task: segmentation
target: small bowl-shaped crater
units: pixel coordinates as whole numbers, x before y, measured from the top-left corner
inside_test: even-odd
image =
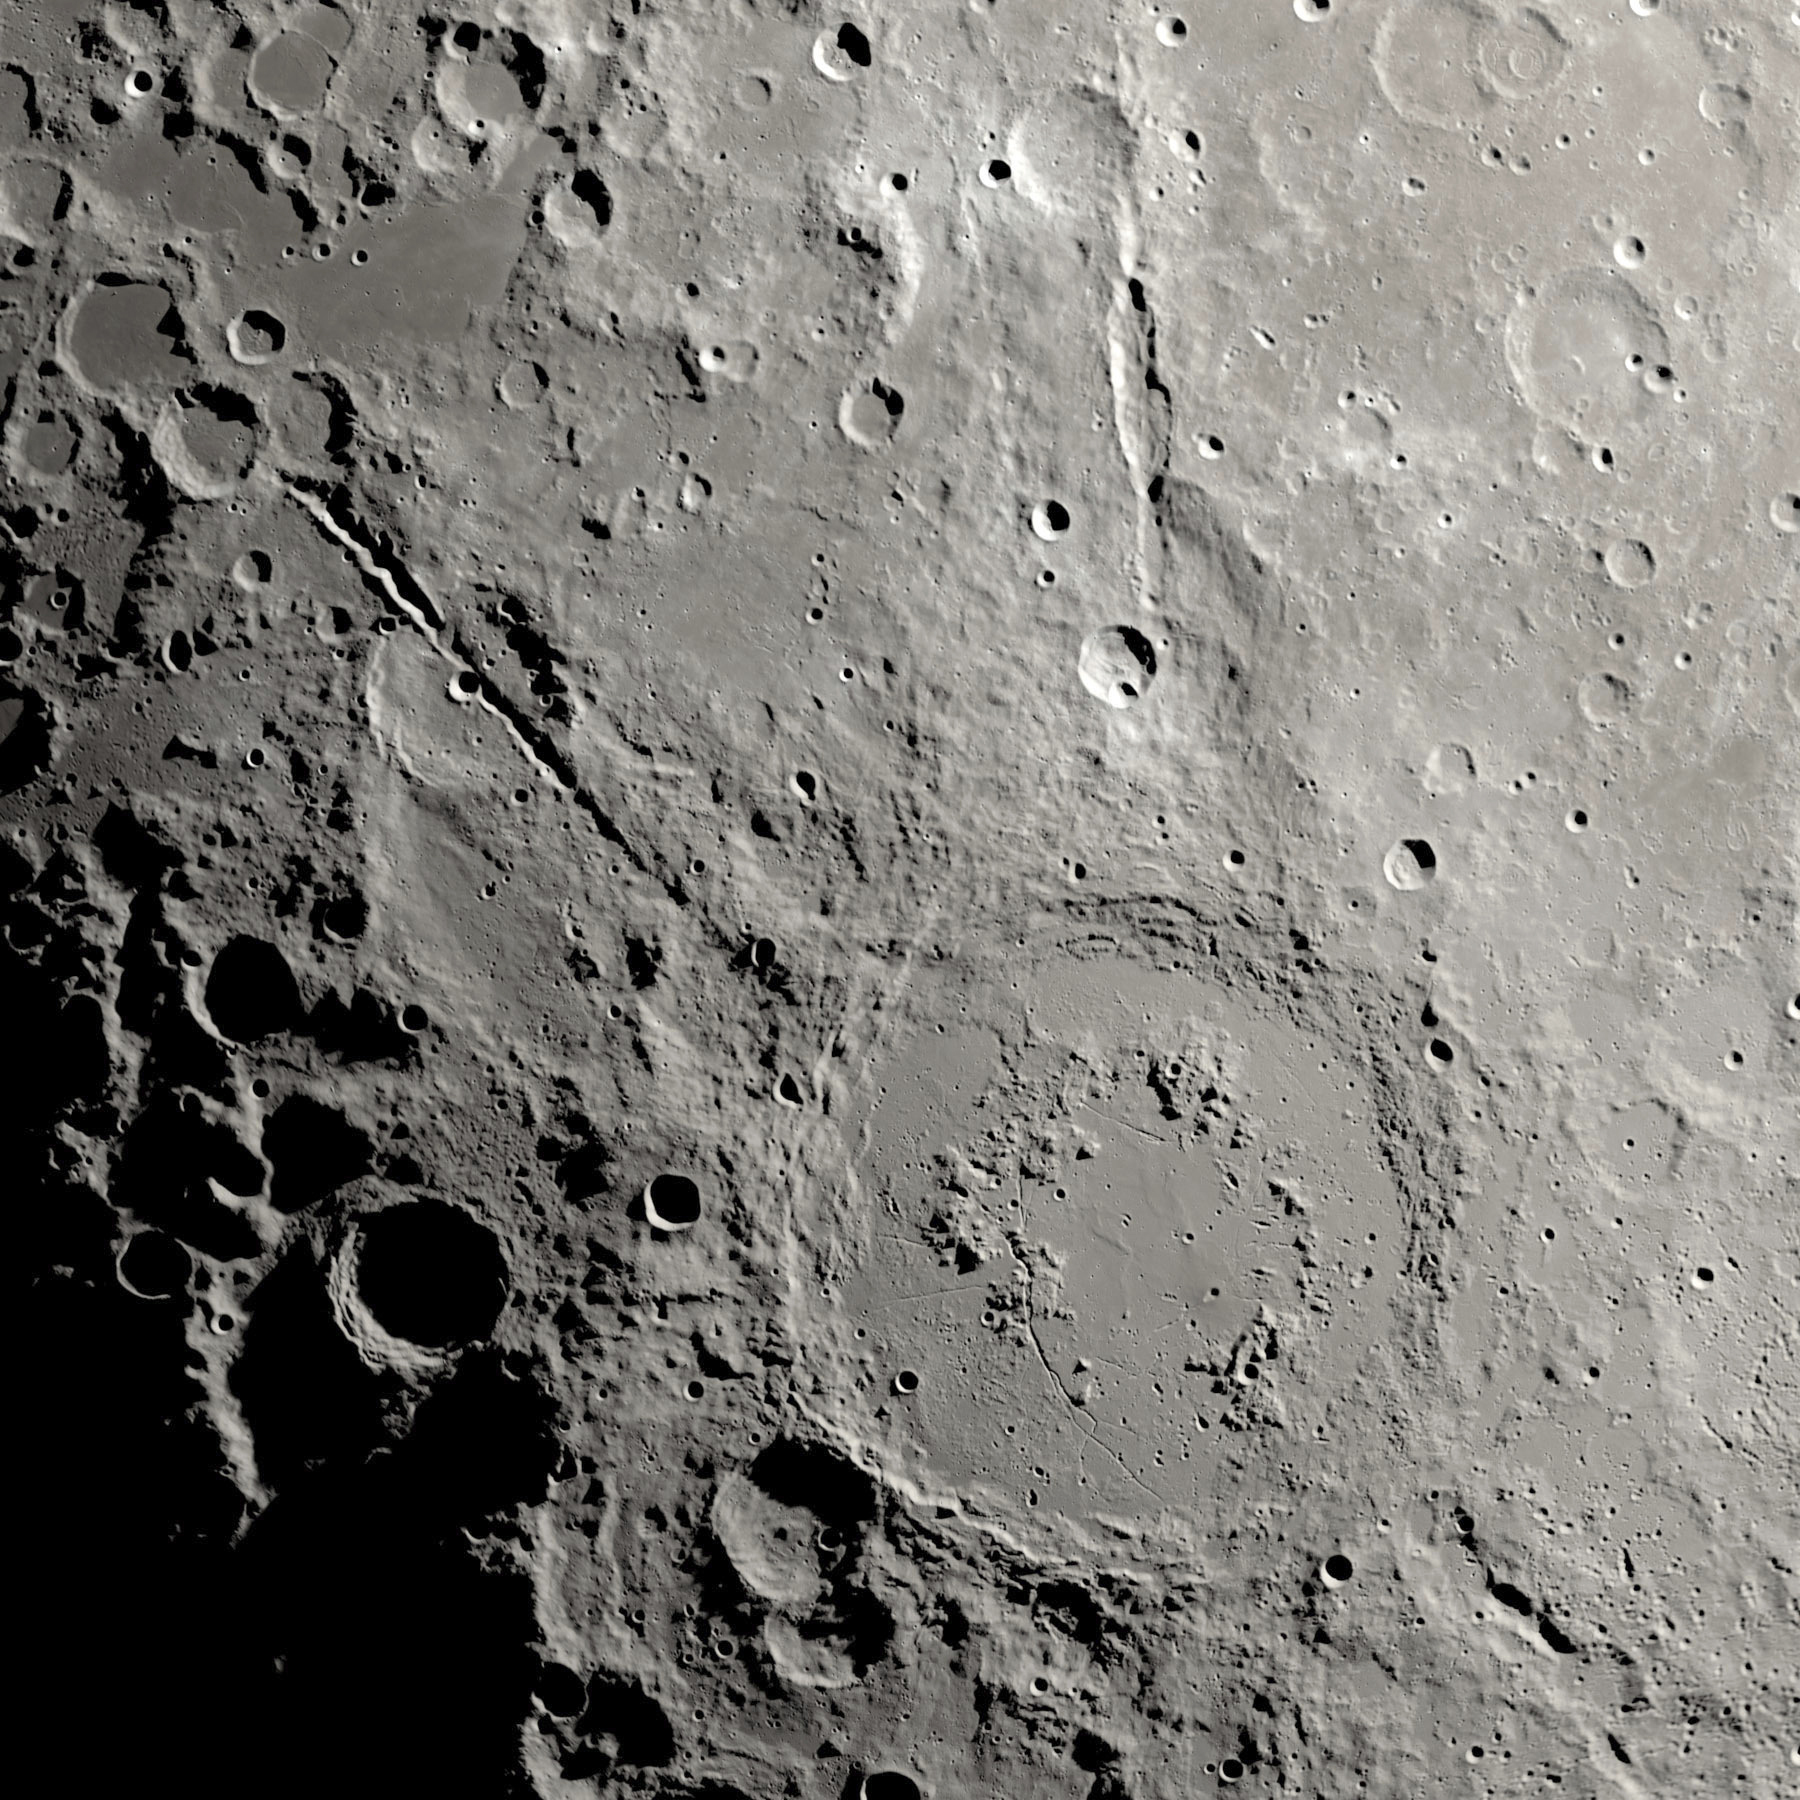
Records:
[[[208,1013],[221,1035],[240,1044],[250,1044],[297,1025],[303,1013],[300,991],[290,965],[275,944],[241,933],[230,940],[214,959],[203,993]]]
[[[899,431],[905,411],[904,396],[895,387],[876,376],[865,385],[850,389],[840,398],[839,427],[850,441],[864,448],[875,448],[890,442]]]
[[[389,1335],[433,1350],[481,1340],[492,1330],[506,1298],[509,1271],[496,1234],[463,1209],[438,1201],[415,1201],[384,1209],[362,1221],[356,1259],[356,1288],[370,1315]]]
[[[812,58],[815,68],[829,80],[842,83],[854,80],[872,65],[873,51],[867,35],[853,23],[845,21],[819,33],[813,45]]]
[[[536,407],[547,395],[550,376],[540,363],[527,359],[517,359],[510,363],[500,376],[497,385],[497,391],[504,404],[515,410],[526,410]]]
[[[1032,530],[1043,541],[1055,541],[1067,536],[1072,524],[1072,518],[1066,506],[1058,500],[1050,499],[1039,502],[1034,508],[1031,517]]]
[[[1579,710],[1589,724],[1603,729],[1625,724],[1634,709],[1635,696],[1630,683],[1624,678],[1610,671],[1594,671],[1583,677],[1578,685],[1576,698]]]
[[[285,347],[288,335],[286,325],[273,313],[252,307],[237,315],[226,327],[228,347],[234,359],[242,364],[253,366],[269,363],[281,354]]]
[[[1395,843],[1384,856],[1383,871],[1390,886],[1402,891],[1418,891],[1430,885],[1437,878],[1438,862],[1433,846],[1424,838],[1406,838]]]
[[[1327,1556],[1320,1568],[1320,1578],[1327,1587],[1335,1588],[1343,1586],[1353,1578],[1354,1568],[1350,1558],[1340,1552]]]
[[[1147,695],[1156,674],[1156,659],[1153,646],[1142,633],[1129,626],[1109,626],[1093,633],[1082,644],[1078,660],[1078,675],[1087,693],[1116,709],[1130,708]]]
[[[365,898],[353,891],[333,898],[321,908],[320,921],[326,936],[340,942],[349,942],[361,937],[366,929],[369,921],[369,908]]]
[[[642,1196],[646,1220],[656,1231],[673,1234],[689,1230],[701,1220],[703,1208],[700,1187],[689,1175],[666,1171],[655,1176],[647,1183]]]
[[[236,559],[231,570],[233,582],[246,591],[253,591],[267,585],[273,578],[273,560],[268,554],[260,550],[252,550],[244,553]]]
[[[920,1783],[910,1774],[899,1770],[884,1769],[872,1771],[864,1775],[860,1785],[860,1800],[924,1800]]]
[[[741,383],[750,381],[755,374],[759,361],[759,352],[755,346],[744,340],[708,343],[700,352],[699,359],[702,368],[709,373],[716,373],[731,381]]]
[[[127,1291],[141,1298],[152,1300],[170,1299],[184,1292],[192,1273],[192,1260],[186,1248],[175,1239],[155,1229],[135,1233],[121,1249],[117,1264],[118,1280]]]
[[[548,1714],[561,1718],[575,1717],[582,1711],[586,1701],[586,1685],[576,1671],[561,1663],[548,1661],[541,1669],[534,1685],[534,1693]]]
[[[1601,553],[1601,564],[1608,579],[1615,585],[1628,589],[1644,586],[1655,578],[1657,567],[1654,551],[1644,541],[1633,539],[1617,539]]]

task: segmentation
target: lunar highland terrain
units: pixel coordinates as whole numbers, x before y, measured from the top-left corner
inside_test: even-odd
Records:
[[[249,0],[0,0],[0,1023],[0,1181],[15,1239],[18,1743],[61,1792],[525,1800],[1186,1800],[1221,1789],[1302,1800],[1792,1798],[1800,1789],[1800,23],[1794,0],[498,0],[448,10]]]

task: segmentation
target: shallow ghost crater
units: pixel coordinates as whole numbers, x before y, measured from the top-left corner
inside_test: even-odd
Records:
[[[30,1379],[19,1384],[21,1515],[53,1526],[23,1562],[21,1715],[85,1794],[200,1780],[258,1793],[578,1800],[1165,1800],[1202,1796],[1788,1794],[1800,1778],[1793,1541],[1800,1201],[1800,400],[1800,36],[1786,11],[1697,0],[1288,0],[1262,5],[477,0],[444,12],[327,0],[45,3],[0,22],[0,1012],[12,1050],[0,1114]]]

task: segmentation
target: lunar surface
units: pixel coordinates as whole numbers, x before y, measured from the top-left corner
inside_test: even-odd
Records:
[[[0,992],[7,1214],[17,1228],[20,1742],[64,1792],[756,1800],[1178,1800],[1219,1789],[1311,1799],[1791,1797],[1800,1776],[1800,9],[1770,0],[480,0],[448,13],[324,0],[5,0],[0,12]]]

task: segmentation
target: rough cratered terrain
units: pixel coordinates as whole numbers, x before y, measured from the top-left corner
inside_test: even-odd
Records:
[[[1176,8],[1097,0],[503,0],[450,13],[193,0],[14,0],[1,19],[0,1006],[14,1065],[0,1105],[22,1284],[25,1728],[87,1793],[170,1776],[257,1793],[638,1794],[682,1800],[1165,1800],[1222,1785],[1296,1796],[1757,1794],[1800,1782],[1800,931],[1795,796],[1800,756],[1800,17],[1785,0],[1217,0]]]

